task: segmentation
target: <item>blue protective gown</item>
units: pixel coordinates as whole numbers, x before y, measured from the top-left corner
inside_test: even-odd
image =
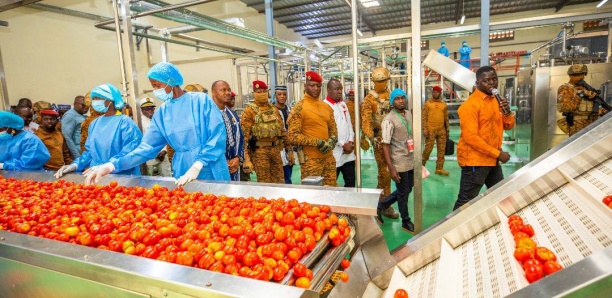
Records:
[[[44,143],[35,134],[25,131],[21,131],[20,133],[5,141],[0,141],[0,163],[3,163],[4,170],[16,171],[29,170],[39,170],[43,169],[43,165],[50,159],[50,155]]]
[[[458,63],[467,68],[470,68],[471,64],[470,58],[470,54],[472,51],[471,47],[467,46],[462,46],[459,51],[460,55],[460,62]]]
[[[447,47],[443,46],[438,49],[438,53],[439,53],[447,57],[449,57],[450,53]]]
[[[85,146],[85,150],[80,157],[76,159],[73,163],[77,164],[77,170],[81,171],[86,168],[95,166],[114,161],[124,156],[136,148],[142,139],[142,133],[132,119],[124,115],[116,115],[112,116],[102,116],[97,118],[89,125],[88,136]],[[140,175],[139,163],[138,165],[123,169],[117,169],[113,174]]]
[[[195,161],[203,162],[203,167],[197,179],[205,180],[230,181],[229,171],[225,157],[227,133],[221,112],[208,94],[197,92],[188,92],[182,96],[164,103],[154,113],[151,123],[140,144],[135,150],[113,162],[116,169],[121,170],[137,166],[155,157],[167,143],[176,151],[172,161],[173,177],[178,178],[185,174]]]

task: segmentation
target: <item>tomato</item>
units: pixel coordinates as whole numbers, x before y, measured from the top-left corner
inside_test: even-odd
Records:
[[[520,231],[526,234],[530,237],[532,237],[535,233],[533,227],[529,224],[525,224],[521,226]]]
[[[191,266],[193,265],[193,254],[189,252],[185,251],[181,251],[176,254],[176,263],[180,265]]]
[[[515,248],[514,255],[515,259],[521,263],[521,264],[529,259],[533,259],[534,257],[534,249],[529,248],[525,247],[520,247],[516,249]]]
[[[293,266],[293,270],[294,274],[298,277],[304,277],[307,269],[309,269],[303,264],[298,262]]]
[[[536,250],[535,254],[535,258],[539,260],[542,264],[546,263],[548,261],[556,261],[557,259],[556,255],[552,251],[547,248],[543,247],[537,247]]]
[[[522,223],[514,222],[510,225],[510,231],[513,236],[519,232],[524,232],[521,230],[523,225]]]
[[[528,282],[532,283],[540,279],[544,276],[543,267],[542,265],[532,265],[534,266],[529,266],[525,268],[525,275]]]
[[[602,200],[603,204],[608,205],[611,203],[612,203],[612,195],[607,195],[609,196],[605,196]]]
[[[523,263],[523,267],[524,269],[528,267],[533,266],[542,265],[542,263],[536,259],[528,259]]]
[[[526,233],[522,232],[517,232],[514,236],[515,244],[519,240],[523,238],[529,238],[529,237]]]
[[[281,267],[277,267],[273,269],[273,280],[278,282],[284,279],[286,272]]]
[[[394,294],[393,297],[394,298],[407,298],[409,297],[407,291],[403,289],[397,289]]]
[[[344,269],[346,269],[350,267],[350,261],[347,259],[343,259],[341,262],[341,267]]]
[[[249,252],[245,254],[242,260],[243,264],[247,266],[253,266],[259,264],[261,261],[259,257],[256,253],[252,252]]]
[[[344,228],[348,227],[348,220],[345,218],[342,218],[338,219],[338,227],[346,227]]]
[[[532,249],[535,251],[537,244],[532,239],[528,238],[521,238],[516,242],[516,246],[517,248],[524,247]]]
[[[349,278],[349,276],[346,272],[342,272],[340,275],[340,278],[342,282],[348,282]]]
[[[118,185],[119,184],[115,181],[111,181],[109,184],[110,187],[112,188],[116,188]]]
[[[298,287],[308,289],[310,286],[310,281],[308,278],[304,277],[301,277],[296,280],[295,285]]]
[[[523,219],[518,215],[514,214],[508,217],[508,224],[509,224],[515,221],[519,221],[522,225],[523,221]]]
[[[548,261],[544,263],[543,269],[545,274],[548,275],[552,274],[562,269],[564,267],[555,261]]]

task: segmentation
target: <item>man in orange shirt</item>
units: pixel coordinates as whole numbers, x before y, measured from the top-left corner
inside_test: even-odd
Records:
[[[318,98],[321,92],[322,78],[318,73],[309,70],[306,74],[305,93],[303,99],[295,104],[289,116],[288,123],[289,130],[288,135],[289,142],[294,145],[303,146],[303,151],[306,159],[304,163],[300,164],[301,172],[301,178],[303,179],[309,176],[323,176],[323,185],[336,186],[336,162],[332,152],[337,142],[337,129],[332,108]]]
[[[457,157],[461,170],[460,188],[458,197],[453,210],[457,209],[478,195],[483,184],[490,188],[504,178],[500,163],[506,163],[510,158],[510,153],[502,151],[503,130],[508,130],[513,128],[515,124],[515,119],[512,113],[502,114],[503,110],[510,111],[509,104],[505,98],[501,98],[500,103],[492,94],[492,90],[498,87],[498,77],[494,68],[487,65],[478,69],[476,73],[476,89],[458,110],[460,121],[461,132],[457,148]]]
[[[70,152],[61,131],[56,128],[58,121],[59,113],[53,110],[40,110],[41,118],[41,124],[34,134],[40,138],[49,151],[50,158],[44,166],[44,169],[55,171],[59,170],[62,166],[71,164],[73,160],[72,160]]]

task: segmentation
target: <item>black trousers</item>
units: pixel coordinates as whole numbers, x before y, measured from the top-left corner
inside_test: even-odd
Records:
[[[398,207],[403,223],[407,223],[410,222],[410,219],[408,211],[408,197],[414,185],[414,171],[410,169],[410,171],[398,173],[400,177],[400,183],[395,182],[396,190],[382,200],[378,204],[378,208],[383,210],[387,208],[397,201]]]
[[[478,195],[483,185],[486,185],[489,189],[500,181],[504,179],[502,169],[500,165],[494,166],[467,166],[461,167],[461,172],[460,187],[458,197],[453,209],[454,211],[467,203]]]
[[[346,163],[340,167],[338,167],[336,173],[337,173],[337,177],[339,177],[339,173],[342,173],[345,184],[344,187],[355,187],[355,161],[346,162]]]

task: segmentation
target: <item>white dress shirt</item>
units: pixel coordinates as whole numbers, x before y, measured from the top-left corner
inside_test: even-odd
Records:
[[[341,100],[337,102],[327,96],[325,102],[331,107],[334,112],[334,118],[337,126],[338,134],[338,141],[333,151],[333,154],[336,161],[336,167],[340,167],[346,163],[355,160],[355,156],[354,151],[349,154],[343,154],[343,145],[349,142],[353,142],[355,137],[351,122],[350,114],[345,102]]]

